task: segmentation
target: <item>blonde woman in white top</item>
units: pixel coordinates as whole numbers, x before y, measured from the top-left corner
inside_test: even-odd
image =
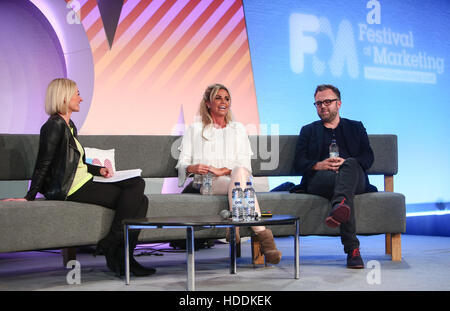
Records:
[[[241,123],[232,121],[230,106],[231,106],[231,98],[229,90],[221,84],[214,84],[207,87],[202,98],[199,111],[202,122],[196,122],[189,126],[184,135],[180,148],[181,153],[177,165],[180,188],[184,185],[187,176],[194,174],[198,175],[213,174],[212,194],[222,195],[227,194],[230,208],[231,210],[231,192],[235,182],[240,182],[240,186],[245,186],[247,181],[251,178],[251,160],[252,152],[246,129]],[[271,230],[261,226],[252,227],[258,240],[261,244],[263,252],[268,262],[275,264],[281,260],[281,252],[277,250]],[[192,183],[182,192],[200,192],[192,188]],[[259,204],[256,198],[255,203],[255,211],[260,214]],[[236,239],[239,243],[239,233]]]

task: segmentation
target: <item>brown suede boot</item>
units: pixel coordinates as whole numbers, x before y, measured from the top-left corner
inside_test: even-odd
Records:
[[[239,227],[236,227],[235,229],[236,235],[235,233],[235,238],[236,244],[239,244],[240,242],[240,240]],[[226,228],[226,241],[229,242],[230,240],[230,228]]]
[[[256,236],[261,245],[261,250],[264,255],[265,255],[266,261],[272,264],[277,264],[281,261],[282,254],[276,247],[272,232],[269,228],[264,230],[265,231],[257,232]]]

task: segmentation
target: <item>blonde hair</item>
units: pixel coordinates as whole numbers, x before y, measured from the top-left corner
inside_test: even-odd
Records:
[[[203,125],[203,129],[214,122],[207,106],[207,103],[213,102],[218,92],[222,89],[228,92],[230,99],[230,105],[231,103],[231,93],[224,85],[216,83],[208,86],[205,91],[202,98],[200,105],[199,112]],[[226,116],[225,115],[225,120],[226,124],[232,121],[232,116],[230,108]]]
[[[47,88],[45,102],[45,110],[48,115],[61,114],[66,114],[68,109],[68,105],[72,97],[77,91],[77,86],[75,82],[69,79],[65,78],[57,78],[50,82]]]

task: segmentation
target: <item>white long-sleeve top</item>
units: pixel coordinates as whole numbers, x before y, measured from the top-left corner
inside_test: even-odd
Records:
[[[252,151],[247,132],[243,124],[236,122],[231,122],[224,128],[216,128],[209,124],[203,132],[203,137],[202,134],[203,126],[201,122],[195,122],[189,126],[184,135],[179,149],[180,153],[176,167],[179,172],[179,186],[183,186],[186,176],[185,168],[190,165],[204,164],[219,168],[225,167],[231,170],[237,167],[244,167],[252,173],[251,164]]]

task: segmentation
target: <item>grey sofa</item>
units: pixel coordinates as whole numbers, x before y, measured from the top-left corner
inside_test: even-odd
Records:
[[[10,252],[46,249],[63,249],[65,262],[75,256],[76,247],[96,244],[108,231],[114,214],[112,210],[96,205],[39,199],[31,202],[0,202],[0,252]],[[358,234],[386,234],[386,254],[392,254],[392,260],[401,260],[401,233],[405,232],[406,222],[405,199],[402,194],[393,192],[393,175],[397,174],[397,137],[393,135],[368,135],[375,154],[375,161],[368,174],[384,175],[385,187],[384,191],[357,195],[355,199],[355,212]],[[115,157],[116,169],[121,170],[141,168],[143,178],[176,177],[177,148],[181,140],[179,136],[103,136],[79,136],[82,146],[104,149],[116,148]],[[257,194],[262,210],[269,210],[273,213],[298,215],[300,219],[300,235],[339,235],[338,229],[330,229],[323,224],[330,207],[329,201],[319,196],[284,192],[266,192]],[[283,136],[250,136],[255,157],[252,162],[254,176],[293,176],[292,171],[295,147],[297,139],[297,135]],[[0,180],[29,180],[32,175],[38,148],[39,135],[0,134]],[[228,209],[227,196],[203,196],[196,194],[151,194],[149,198],[149,207],[147,216],[217,215],[221,210]],[[180,229],[141,230],[140,242],[160,242],[185,239],[185,231]],[[195,233],[195,238],[223,238],[226,232],[223,228],[201,230]],[[289,226],[272,227],[275,236],[292,235],[294,229]],[[241,230],[241,236],[250,236],[250,229]]]

